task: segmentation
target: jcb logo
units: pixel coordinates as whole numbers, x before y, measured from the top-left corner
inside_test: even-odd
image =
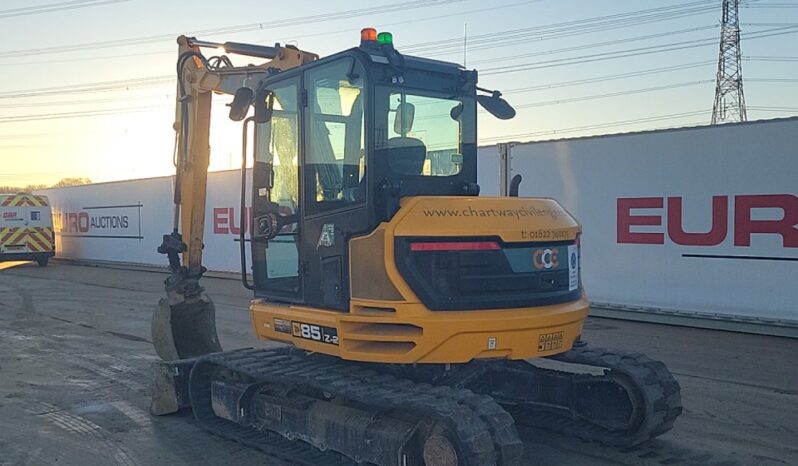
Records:
[[[533,264],[536,269],[548,269],[555,268],[559,266],[557,249],[553,249],[547,248],[545,249],[538,249],[534,251],[533,256]]]

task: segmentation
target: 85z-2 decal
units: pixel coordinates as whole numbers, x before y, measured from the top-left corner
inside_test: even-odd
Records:
[[[338,345],[338,340],[337,329],[334,328],[277,318],[274,318],[274,330],[281,333],[290,334],[295,337],[329,344]]]
[[[338,345],[338,340],[337,329],[318,325],[292,321],[292,335],[295,337],[334,345]]]

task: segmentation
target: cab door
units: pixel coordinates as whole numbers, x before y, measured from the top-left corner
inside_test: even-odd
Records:
[[[300,266],[300,234],[302,230],[300,184],[300,146],[301,122],[299,109],[300,77],[296,74],[267,85],[267,89],[273,93],[273,114],[268,122],[256,125],[253,173],[252,214],[253,221],[251,238],[252,268],[256,296],[283,302],[302,302],[303,287]],[[263,222],[269,222],[277,218],[281,226],[275,236],[259,234],[265,232]]]
[[[303,180],[304,204],[303,242],[301,247],[302,265],[305,275],[305,303],[310,306],[335,310],[349,310],[348,240],[351,236],[369,231],[367,208],[366,159],[367,138],[365,69],[354,56],[343,56],[337,60],[307,69],[304,74],[305,99]]]

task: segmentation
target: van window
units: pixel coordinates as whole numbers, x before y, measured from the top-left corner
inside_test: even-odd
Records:
[[[41,219],[41,215],[40,211],[31,211],[30,214],[30,219],[34,221],[37,221]]]

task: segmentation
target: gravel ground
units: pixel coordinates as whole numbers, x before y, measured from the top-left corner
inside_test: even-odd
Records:
[[[188,413],[155,418],[148,414],[149,365],[156,357],[149,339],[149,322],[152,309],[162,293],[163,273],[91,267],[55,262],[44,269],[28,263],[0,263],[0,465],[159,465],[284,464],[266,456],[202,432]],[[533,430],[521,430],[530,464],[561,465],[703,465],[798,464],[798,340],[596,318],[588,319],[584,336],[592,345],[643,352],[666,363],[681,383],[685,411],[672,431],[647,444],[627,450],[612,449]],[[217,326],[224,348],[265,345],[253,338],[247,310],[249,295],[236,280],[208,277],[203,282],[217,305]]]

